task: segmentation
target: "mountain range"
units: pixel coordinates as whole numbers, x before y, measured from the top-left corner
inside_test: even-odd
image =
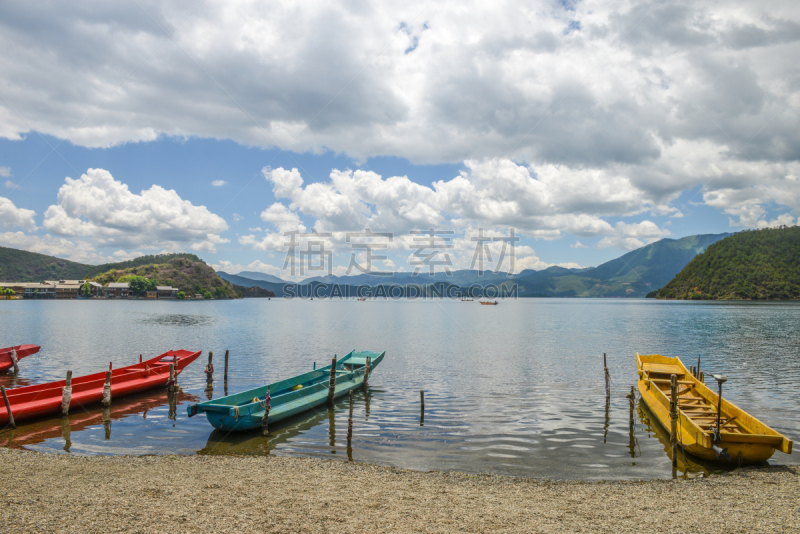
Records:
[[[442,271],[433,275],[419,273],[415,276],[406,272],[397,272],[387,276],[364,274],[352,276],[334,276],[310,277],[296,284],[286,282],[275,276],[247,271],[234,274],[218,271],[220,277],[238,286],[249,287],[256,286],[273,292],[282,297],[285,289],[292,294],[303,294],[301,286],[312,284],[321,284],[345,286],[412,285],[421,286],[440,283],[467,288],[474,285],[485,286],[491,284],[508,286],[517,283],[519,296],[566,297],[642,297],[664,286],[698,254],[702,252],[710,245],[730,235],[725,233],[689,236],[679,239],[664,239],[637,249],[597,267],[573,269],[554,266],[540,271],[524,270],[510,277],[507,273],[480,272],[473,270],[455,270],[449,276]]]

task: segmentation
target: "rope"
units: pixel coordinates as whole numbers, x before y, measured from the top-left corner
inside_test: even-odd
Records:
[[[111,383],[105,383],[103,387],[103,396],[101,402],[103,406],[111,406]]]
[[[68,415],[68,412],[71,400],[72,390],[72,386],[64,386],[62,390],[62,415]]]
[[[13,363],[14,372],[16,375],[19,371],[18,364],[18,359],[16,351],[12,348],[10,357]]]

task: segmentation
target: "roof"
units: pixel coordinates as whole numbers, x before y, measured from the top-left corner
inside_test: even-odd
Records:
[[[115,282],[113,283],[109,283],[106,287],[113,289],[129,289],[129,283],[121,283]]]
[[[57,284],[66,284],[73,285],[78,284],[82,285],[87,281],[83,280],[59,280],[55,281],[51,280],[45,280],[45,283],[56,285]]]
[[[156,289],[159,291],[176,291],[179,289],[168,286],[156,286]]]
[[[103,287],[102,285],[96,282],[89,282],[90,285],[94,287],[99,287],[97,288]]]
[[[82,284],[60,283],[56,285],[57,290],[58,289],[80,289],[81,285]]]
[[[16,283],[18,282],[9,282],[5,283],[0,283],[0,287],[20,287],[25,286],[28,284],[23,282]]]
[[[54,286],[49,284],[43,283],[28,283],[24,285],[27,288],[45,288],[54,289]]]

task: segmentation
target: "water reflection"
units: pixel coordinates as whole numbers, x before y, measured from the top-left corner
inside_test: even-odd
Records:
[[[326,408],[283,427],[276,425],[270,435],[218,436],[203,417],[187,418],[185,408],[165,400],[117,420],[113,416],[103,419],[99,406],[95,422],[81,429],[79,414],[70,415],[70,451],[91,454],[192,454],[212,447],[235,454],[280,454],[322,457],[337,457],[420,470],[455,470],[556,478],[587,479],[670,477],[672,470],[667,448],[636,405],[632,411],[627,392],[636,381],[635,352],[679,355],[688,366],[702,353],[702,369],[729,375],[728,399],[790,437],[800,436],[800,388],[800,305],[789,303],[687,303],[628,300],[529,299],[503,302],[489,317],[481,307],[462,303],[376,302],[369,306],[333,301],[291,302],[248,299],[236,301],[172,302],[35,302],[0,304],[4,327],[0,332],[0,347],[24,340],[43,346],[41,352],[22,361],[19,376],[0,375],[0,386],[13,387],[62,379],[67,368],[78,376],[106,368],[110,360],[118,367],[137,361],[140,352],[150,356],[178,347],[231,354],[228,380],[220,390],[206,390],[205,363],[197,362],[180,374],[180,386],[198,399],[216,398],[295,375],[350,349],[387,350],[387,357],[370,380],[370,390],[357,393],[353,450],[345,453],[344,439],[337,444],[334,432],[347,422],[347,414],[337,406],[332,415]],[[60,419],[52,419],[56,432],[25,447],[60,453],[66,442]],[[611,379],[610,397],[606,395],[601,355],[605,351]],[[695,466],[680,459],[680,473],[701,473],[708,468]],[[775,462],[796,463],[800,458],[800,448],[791,457],[776,453]],[[419,390],[425,389],[425,412],[419,406]],[[81,336],[73,335],[76,322],[82,325]],[[26,423],[14,436],[28,434]]]
[[[673,478],[691,478],[699,476],[705,476],[713,472],[729,471],[733,468],[726,464],[719,464],[701,459],[685,453],[679,446],[678,450],[677,466],[672,469]],[[667,458],[671,461],[672,457],[670,438],[668,431],[661,426],[655,417],[641,400],[638,404],[638,414],[645,426],[648,433],[648,437],[656,437],[662,446]]]
[[[81,410],[71,410],[71,414],[66,417],[59,416],[27,422],[12,431],[8,431],[9,439],[6,446],[20,448],[37,444],[56,438],[61,438],[64,442],[63,450],[68,452],[72,446],[72,434],[100,425],[104,428],[104,440],[110,440],[112,421],[119,420],[141,413],[143,420],[147,418],[148,411],[169,403],[168,394],[163,392],[143,396],[139,395],[114,399],[111,407],[93,407]],[[173,403],[182,402],[199,402],[196,396],[178,392],[173,399]]]

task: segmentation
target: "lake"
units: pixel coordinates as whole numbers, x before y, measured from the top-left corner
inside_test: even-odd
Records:
[[[688,368],[701,355],[701,369],[729,375],[723,395],[793,440],[800,436],[800,303],[672,302],[629,299],[526,299],[502,301],[497,307],[457,301],[391,301],[246,299],[234,301],[146,301],[142,300],[0,301],[0,347],[26,343],[42,345],[42,351],[21,361],[19,377],[1,376],[0,384],[10,387],[63,379],[68,368],[77,376],[105,370],[111,360],[117,368],[177,348],[205,351],[180,377],[181,392],[172,404],[164,390],[114,400],[111,411],[73,409],[67,422],[58,417],[1,431],[0,445],[71,454],[280,454],[351,460],[421,470],[451,470],[566,479],[665,478],[703,474],[714,467],[684,460],[675,474],[665,451],[669,440],[638,401],[632,423],[627,395],[636,383],[635,352],[680,356]],[[228,434],[214,431],[203,416],[187,418],[186,404],[224,395],[222,355],[230,349],[229,394],[330,364],[331,357],[355,350],[387,351],[385,359],[370,378],[369,394],[355,394],[353,448],[346,447],[347,401],[271,427],[267,439],[258,433]],[[211,349],[216,369],[213,393],[205,391],[204,364]],[[612,381],[610,402],[606,404],[602,355],[606,352]],[[797,464],[799,456],[776,452],[770,463]],[[425,391],[424,421],[420,416],[420,389]]]

